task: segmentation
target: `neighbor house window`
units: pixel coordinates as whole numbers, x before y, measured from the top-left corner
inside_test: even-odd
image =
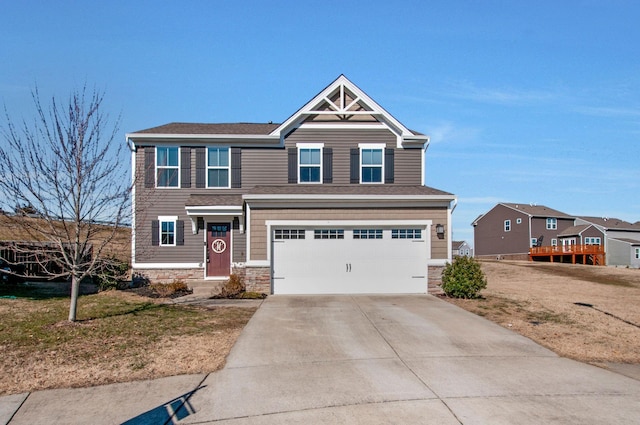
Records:
[[[156,147],[156,183],[157,187],[179,187],[179,147]]]
[[[640,259],[640,248],[635,248],[635,257],[636,259]]]
[[[520,224],[522,223],[522,219],[521,218],[517,218],[516,220],[516,224]]]
[[[511,220],[505,220],[504,223],[504,230],[505,232],[509,232],[511,229]]]
[[[555,246],[554,247],[558,245],[558,243],[557,239],[553,238],[555,239],[551,239],[551,246]]]
[[[364,144],[360,146],[360,178],[361,183],[383,183],[383,171],[384,165],[383,161],[384,153],[384,145],[368,145]]]
[[[585,245],[600,245],[601,243],[601,238],[599,237],[585,237]]]
[[[276,240],[301,239],[305,239],[305,229],[276,229],[274,233],[274,237]]]
[[[422,236],[422,229],[392,229],[392,239],[420,239]]]
[[[298,144],[298,169],[299,183],[322,183],[322,144]]]
[[[176,225],[177,217],[159,217],[159,246],[176,246]]]
[[[210,147],[207,151],[207,187],[212,188],[230,188],[230,175],[229,168],[230,160],[229,156],[230,152],[229,148],[225,147]]]
[[[546,229],[549,230],[556,230],[557,228],[557,219],[555,218],[547,218],[546,221]]]
[[[353,239],[382,239],[383,236],[382,229],[353,229]]]
[[[531,238],[531,247],[535,247],[537,246],[537,242],[538,242],[537,238]]]

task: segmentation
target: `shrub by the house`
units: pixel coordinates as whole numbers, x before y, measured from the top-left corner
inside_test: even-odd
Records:
[[[487,286],[487,281],[485,276],[478,261],[471,257],[462,256],[457,258],[451,263],[447,263],[442,275],[442,289],[447,296],[458,298],[477,298],[479,292]]]

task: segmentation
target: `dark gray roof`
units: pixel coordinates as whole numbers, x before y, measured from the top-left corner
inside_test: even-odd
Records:
[[[632,245],[640,245],[640,240],[636,240],[627,238],[611,238],[611,239],[628,243]]]
[[[629,222],[620,219],[614,218],[597,217],[583,216],[579,216],[580,219],[608,229],[629,230],[633,230],[640,231],[640,227],[636,226]]]
[[[243,202],[242,195],[238,194],[191,194],[184,205],[189,206],[242,206]]]
[[[134,133],[151,134],[198,134],[202,135],[213,134],[236,134],[241,135],[245,134],[260,135],[268,135],[279,126],[279,124],[267,123],[176,123],[171,123],[138,131]]]
[[[250,190],[248,194],[257,195],[371,195],[390,196],[397,195],[415,196],[436,195],[449,196],[453,197],[453,194],[429,187],[425,186],[382,185],[363,185],[359,184],[349,185],[310,185],[263,186],[257,186]]]
[[[573,219],[574,217],[562,212],[550,208],[543,205],[517,204],[519,203],[500,203],[503,205],[523,212],[524,213],[534,217],[545,217],[564,218],[568,218]]]
[[[561,237],[564,236],[573,236],[578,235],[583,231],[592,225],[588,224],[584,224],[586,225],[580,225],[572,226],[564,230],[560,233],[557,235]]]

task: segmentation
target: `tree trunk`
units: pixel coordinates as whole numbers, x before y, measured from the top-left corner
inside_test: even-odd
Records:
[[[69,313],[68,319],[71,323],[76,321],[76,316],[77,304],[79,292],[80,282],[75,274],[72,274],[71,293],[71,297]]]

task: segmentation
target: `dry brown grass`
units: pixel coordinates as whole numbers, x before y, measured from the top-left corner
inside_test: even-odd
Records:
[[[640,270],[632,269],[544,263],[495,261],[482,261],[482,268],[488,278],[488,287],[481,292],[482,298],[475,300],[459,300],[444,298],[448,301],[528,337],[562,356],[595,364],[611,362],[640,364],[640,278]],[[574,303],[592,304],[596,309],[578,305]]]
[[[65,320],[68,304],[67,298],[18,299],[0,299],[0,394],[11,394],[43,389],[79,387],[157,378],[171,375],[213,372],[221,368],[228,353],[242,329],[254,312],[255,308],[220,307],[211,309],[189,306],[170,305],[129,293],[109,291],[80,298],[78,322],[70,323]]]

